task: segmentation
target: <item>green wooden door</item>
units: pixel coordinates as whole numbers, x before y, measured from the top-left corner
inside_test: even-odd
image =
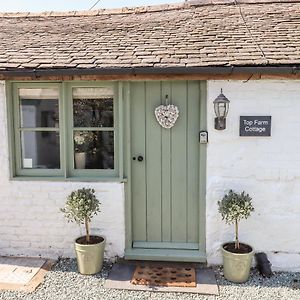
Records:
[[[200,159],[199,145],[201,84],[197,81],[174,81],[170,82],[132,82],[130,88],[131,167],[132,227],[132,249],[162,249],[199,250],[200,245],[199,240],[200,221],[199,216],[199,181]],[[169,102],[179,107],[179,118],[172,129],[165,129],[160,126],[155,117],[154,112],[155,108],[161,104],[165,104],[165,95],[169,95]],[[142,162],[138,160],[139,156],[143,158]]]

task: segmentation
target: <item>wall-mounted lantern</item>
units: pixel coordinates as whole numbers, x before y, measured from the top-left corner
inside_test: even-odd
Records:
[[[224,130],[226,127],[226,119],[229,109],[229,104],[230,102],[223,93],[222,88],[219,96],[213,101],[214,105],[214,110],[216,115],[215,122],[215,129],[220,130]]]

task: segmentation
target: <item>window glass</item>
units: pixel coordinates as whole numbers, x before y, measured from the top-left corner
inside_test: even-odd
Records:
[[[60,155],[59,122],[59,88],[37,88],[27,89],[21,88],[19,91],[20,130],[21,166],[22,169],[60,169]]]
[[[117,128],[118,120],[114,119],[118,112],[116,84],[87,83],[85,87],[83,81],[79,87],[77,82],[58,83],[52,82],[16,83],[12,83],[13,100],[9,107],[13,114],[13,128],[14,136],[11,144],[14,154],[13,168],[16,176],[31,176],[44,178],[59,177],[101,178],[101,176],[110,177],[118,175],[118,143],[115,144],[118,134]],[[61,90],[66,87],[66,91]]]
[[[20,103],[21,119],[21,127],[29,128],[36,127],[59,127],[58,104],[58,100],[32,100],[22,99]]]
[[[100,88],[73,88],[73,121],[74,127],[73,131],[74,143],[74,169],[114,169],[114,98],[113,89],[104,87]]]
[[[23,131],[21,134],[21,141],[22,163],[22,168],[27,169],[60,169],[60,155],[59,134],[58,132],[48,131]]]
[[[75,169],[114,169],[114,131],[74,131],[74,153],[75,151],[74,161]]]
[[[59,119],[58,104],[59,94],[58,89],[19,89],[20,105],[20,109],[21,127],[29,128],[34,127],[59,127]]]
[[[74,127],[113,127],[114,120],[113,119],[113,89],[109,88],[73,88],[73,113]]]

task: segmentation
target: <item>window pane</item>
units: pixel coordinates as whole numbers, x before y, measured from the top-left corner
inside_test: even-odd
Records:
[[[33,128],[36,127],[59,127],[58,108],[58,100],[35,100],[23,99],[20,101],[21,127]]]
[[[59,94],[58,89],[19,89],[20,103],[20,107],[21,127],[55,127],[59,127],[59,113],[58,104]]]
[[[58,99],[59,97],[59,92],[58,88],[22,88],[20,89],[19,90],[19,95],[21,99],[34,99],[38,100],[45,99]]]
[[[73,88],[73,109],[74,127],[113,127],[113,88]]]
[[[74,161],[75,169],[114,169],[114,133],[111,131],[76,131],[74,134]]]
[[[59,136],[59,132],[41,131],[35,131],[37,132],[29,131],[23,131],[21,134],[22,156],[22,168],[35,169],[60,169],[60,155]]]

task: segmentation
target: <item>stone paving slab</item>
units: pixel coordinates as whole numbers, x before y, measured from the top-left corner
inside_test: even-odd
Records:
[[[208,295],[219,295],[219,292],[215,276],[213,270],[206,268],[196,268],[196,274],[197,286],[193,288],[194,287],[167,287],[157,286],[135,285],[130,282],[132,278],[134,271],[136,267],[134,264],[118,263],[113,266],[107,279],[104,285],[105,288],[111,289],[132,290],[158,292],[171,292],[192,293]]]
[[[0,257],[0,283],[19,284],[28,284],[32,278],[36,275],[39,270],[44,264],[46,261],[45,259],[35,258],[27,258],[5,257]]]
[[[54,261],[41,258],[15,257],[0,257],[0,290],[17,290],[29,292],[33,291],[43,280],[44,276],[48,270],[50,270],[54,263]]]

